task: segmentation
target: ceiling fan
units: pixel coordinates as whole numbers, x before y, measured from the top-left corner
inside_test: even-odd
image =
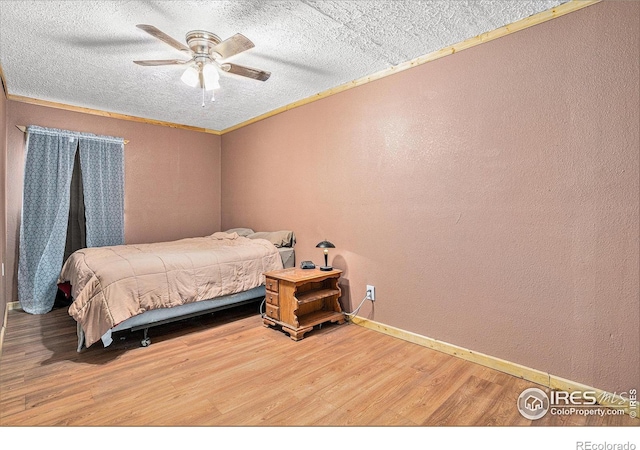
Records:
[[[134,63],[143,66],[188,65],[180,80],[193,87],[199,84],[203,91],[211,91],[220,87],[218,70],[261,81],[265,81],[272,75],[268,72],[223,61],[255,46],[248,38],[239,33],[223,41],[216,35],[207,31],[199,30],[190,31],[186,35],[186,46],[180,42],[151,25],[140,24],[136,26],[169,45],[189,55],[190,59],[146,60],[134,61]]]

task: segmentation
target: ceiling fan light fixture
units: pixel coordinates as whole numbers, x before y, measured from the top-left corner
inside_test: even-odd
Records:
[[[181,81],[188,85],[192,87],[196,87],[199,81],[199,71],[193,66],[189,66],[185,71],[181,77]]]
[[[185,45],[151,25],[139,24],[137,27],[159,40],[178,50],[191,55],[191,59],[185,60],[172,59],[164,60],[150,60],[134,61],[134,63],[143,66],[188,65],[181,77],[181,81],[191,87],[200,87],[202,94],[202,107],[205,107],[205,91],[211,92],[211,101],[215,102],[214,90],[219,89],[220,70],[235,75],[265,82],[271,76],[269,72],[220,61],[255,47],[253,43],[239,32],[223,41],[216,35],[207,31],[195,30],[186,34],[187,45]]]
[[[220,88],[219,80],[220,76],[216,67],[212,64],[205,64],[202,70],[203,72],[203,77],[206,91],[210,91]]]

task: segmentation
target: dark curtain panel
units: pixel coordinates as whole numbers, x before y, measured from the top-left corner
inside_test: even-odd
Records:
[[[70,204],[65,251],[64,258],[65,262],[71,254],[77,250],[86,247],[85,207],[84,204],[83,187],[79,152],[76,151],[70,189]]]

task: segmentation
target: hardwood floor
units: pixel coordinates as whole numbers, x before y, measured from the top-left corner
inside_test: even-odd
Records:
[[[626,416],[585,417],[548,415],[533,422],[522,417],[516,407],[516,399],[523,390],[535,384],[460,359],[351,324],[322,326],[297,343],[280,331],[263,327],[256,304],[150,329],[151,347],[139,347],[142,332],[114,334],[114,344],[104,349],[99,343],[81,353],[76,352],[75,322],[62,308],[45,315],[30,315],[20,311],[10,311],[0,365],[0,425],[5,426],[438,426],[547,426],[564,425],[615,426],[640,426],[640,421]]]

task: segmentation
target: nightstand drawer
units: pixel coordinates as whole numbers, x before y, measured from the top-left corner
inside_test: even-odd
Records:
[[[276,293],[279,291],[278,286],[278,280],[271,278],[267,277],[265,283],[266,289],[272,291]]]
[[[275,306],[279,306],[279,295],[278,293],[267,290],[266,293],[266,301],[267,303]]]
[[[268,303],[266,305],[266,312],[267,316],[271,318],[276,320],[280,320],[279,309],[279,307]]]

